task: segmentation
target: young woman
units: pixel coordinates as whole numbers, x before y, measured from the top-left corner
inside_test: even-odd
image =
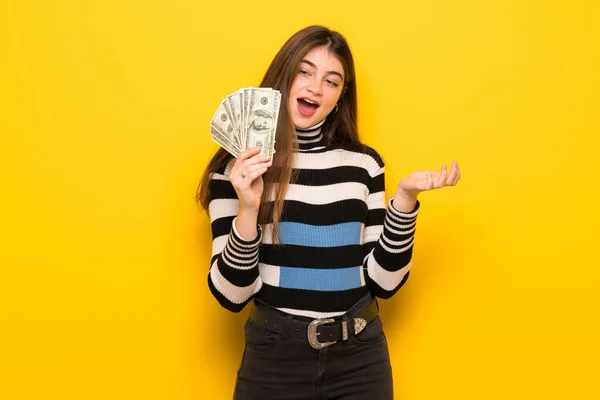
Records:
[[[209,213],[212,225],[213,247],[208,283],[211,292],[223,307],[237,313],[249,302],[253,302],[245,329],[246,345],[235,387],[235,399],[391,399],[393,395],[391,367],[387,345],[375,298],[389,298],[404,284],[409,275],[417,214],[420,206],[417,197],[420,192],[456,184],[461,174],[455,161],[448,172],[444,164],[440,172],[417,171],[401,181],[393,198],[385,205],[384,182],[384,163],[376,151],[360,143],[357,130],[357,94],[353,58],[346,40],[338,33],[321,26],[312,26],[295,33],[275,56],[260,85],[280,90],[282,100],[276,135],[276,153],[272,158],[258,155],[261,149],[247,149],[236,160],[221,148],[213,157],[199,186],[198,200]]]

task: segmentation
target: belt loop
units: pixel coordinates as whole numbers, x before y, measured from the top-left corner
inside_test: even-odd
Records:
[[[348,340],[348,321],[347,317],[345,317],[342,322],[342,341],[344,341]]]
[[[346,341],[348,338],[348,324],[351,320],[348,314],[349,313],[345,313],[341,316],[342,318],[342,323],[341,321],[342,331],[342,341]]]

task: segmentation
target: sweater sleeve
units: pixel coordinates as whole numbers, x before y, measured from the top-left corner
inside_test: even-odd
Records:
[[[210,269],[208,276],[208,285],[212,294],[224,308],[233,312],[239,312],[256,294],[260,289],[262,285],[258,269],[259,248],[262,237],[262,232],[259,225],[257,237],[251,241],[243,240],[235,228],[235,222],[239,209],[239,202],[236,191],[224,173],[214,173],[209,183],[209,191],[210,195],[209,210],[213,242]]]
[[[408,213],[398,211],[392,206],[393,198],[388,202],[386,209],[385,198],[385,187],[384,168],[382,165],[372,179],[367,199],[368,213],[364,236],[364,253],[365,257],[363,263],[364,273],[367,285],[373,295],[382,298],[389,298],[398,291],[408,279],[411,263],[416,221],[420,205],[418,200],[414,209]]]

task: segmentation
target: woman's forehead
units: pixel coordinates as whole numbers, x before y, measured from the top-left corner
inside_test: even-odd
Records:
[[[343,73],[344,71],[343,65],[336,54],[325,47],[317,47],[312,49],[303,57],[302,61],[307,61],[313,66],[317,68],[330,70],[340,72],[338,73]]]

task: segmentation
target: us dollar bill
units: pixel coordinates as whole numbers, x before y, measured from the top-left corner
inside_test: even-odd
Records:
[[[241,131],[242,135],[241,139],[242,143],[246,142],[247,131],[246,127],[247,127],[248,114],[249,108],[249,103],[250,93],[251,87],[242,89],[242,97],[243,101],[242,106],[242,127]]]
[[[231,112],[227,103],[227,100],[224,100],[217,109],[210,124],[213,129],[220,134],[221,138],[234,145],[239,149],[244,149],[237,130],[232,119]]]
[[[237,158],[241,152],[239,148],[238,148],[234,145],[226,140],[216,129],[212,128],[211,129],[211,134],[213,141],[214,141],[231,154],[235,157]]]
[[[236,157],[245,150],[251,147],[261,147],[261,154],[272,157],[275,152],[275,140],[281,100],[280,92],[269,88],[258,88],[248,87],[231,94],[224,99],[219,106],[211,121],[211,133],[213,140],[230,153]]]
[[[245,127],[246,133],[243,148],[262,147],[260,154],[272,157],[275,152],[275,136],[279,114],[281,96],[279,92],[268,88],[251,88],[249,92],[248,111],[248,115]]]
[[[241,103],[239,95],[239,92],[236,92],[227,96],[227,104],[226,110],[228,110],[233,122],[234,127],[237,131],[238,139],[243,144],[241,131],[242,127],[241,112]]]

